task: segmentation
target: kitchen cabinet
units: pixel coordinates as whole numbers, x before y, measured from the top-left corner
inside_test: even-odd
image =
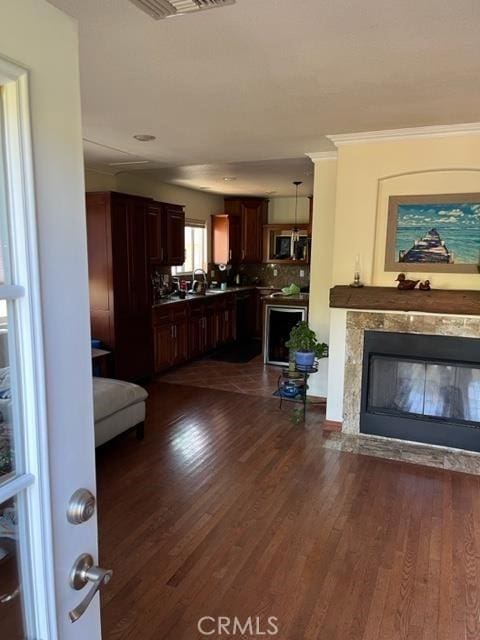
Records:
[[[185,261],[185,215],[183,207],[164,203],[161,202],[166,241],[165,252],[165,264],[172,266],[181,266]]]
[[[184,362],[189,359],[202,356],[209,351],[236,339],[236,304],[235,293],[192,299],[187,301],[156,306],[153,310],[153,335],[155,372],[159,373]]]
[[[156,373],[164,371],[174,366],[185,362],[189,357],[189,342],[187,318],[187,309],[186,305],[173,305],[164,307],[158,307],[154,309],[153,316],[154,369]]]
[[[235,264],[240,262],[242,254],[242,239],[241,214],[217,214],[212,216],[211,225],[211,231],[212,237],[211,241],[212,251],[212,260],[214,264],[231,263]]]
[[[146,221],[147,237],[147,250],[150,263],[160,265],[165,263],[165,232],[163,222],[162,208],[160,204],[156,203],[148,204]]]
[[[190,303],[191,307],[189,326],[189,357],[192,358],[198,357],[205,353],[207,349],[207,337],[208,329],[206,304],[202,301]]]
[[[154,362],[154,341],[159,342],[159,337],[151,334],[151,300],[150,267],[155,264],[166,265],[181,265],[184,261],[184,211],[182,206],[157,202],[147,198],[114,192],[93,192],[86,195],[87,227],[91,321],[92,337],[101,340],[105,348],[113,352],[114,376],[120,379],[141,380],[149,377],[158,363]],[[188,342],[187,329],[180,324],[175,329],[174,351],[169,358],[176,364],[188,358]],[[162,347],[161,358],[167,356]]]
[[[212,250],[213,260],[215,264],[231,262],[232,263],[258,263],[262,261],[263,250],[262,243],[262,233],[263,225],[267,223],[268,205],[268,200],[257,198],[225,198],[225,213],[212,216]]]
[[[92,337],[100,339],[105,348],[113,352],[114,377],[129,380],[140,380],[148,377],[153,370],[152,353],[152,336],[150,328],[150,303],[147,256],[147,212],[149,200],[145,198],[112,192],[87,193],[86,201],[91,323]]]
[[[182,206],[152,201],[148,206],[147,211],[147,245],[148,257],[151,264],[159,265],[178,266],[183,265],[185,258],[185,217],[184,210]]]

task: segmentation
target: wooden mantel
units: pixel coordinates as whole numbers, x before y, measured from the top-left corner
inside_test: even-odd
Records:
[[[333,287],[330,291],[330,307],[335,308],[413,312],[436,313],[454,315],[473,315],[480,316],[480,290],[459,290],[433,289],[429,291],[413,290],[399,290],[394,287],[367,286],[359,288],[354,288],[349,286],[339,285]]]

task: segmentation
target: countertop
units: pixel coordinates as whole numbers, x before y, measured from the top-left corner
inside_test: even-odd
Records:
[[[225,290],[217,289],[209,289],[206,295],[188,294],[184,300],[176,297],[162,299],[159,303],[152,305],[154,309],[165,305],[187,303],[196,300],[213,299],[222,295],[240,293],[244,291],[250,291],[257,290],[274,292],[279,291],[278,287],[254,285],[249,286],[239,286],[229,287]],[[261,298],[280,302],[289,301],[298,301],[308,302],[309,294],[300,294],[296,296],[272,295],[272,293],[268,293]]]

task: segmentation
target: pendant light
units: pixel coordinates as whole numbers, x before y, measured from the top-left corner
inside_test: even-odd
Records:
[[[295,217],[294,226],[291,233],[291,244],[292,258],[295,259],[295,243],[299,241],[300,237],[300,231],[298,227],[297,221],[298,207],[298,189],[302,182],[303,181],[294,181],[293,184],[295,187]]]

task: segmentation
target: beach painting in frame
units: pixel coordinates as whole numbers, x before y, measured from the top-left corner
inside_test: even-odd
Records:
[[[385,270],[390,271],[472,273],[480,273],[480,192],[469,194],[455,194],[404,196],[390,196],[389,201]]]

